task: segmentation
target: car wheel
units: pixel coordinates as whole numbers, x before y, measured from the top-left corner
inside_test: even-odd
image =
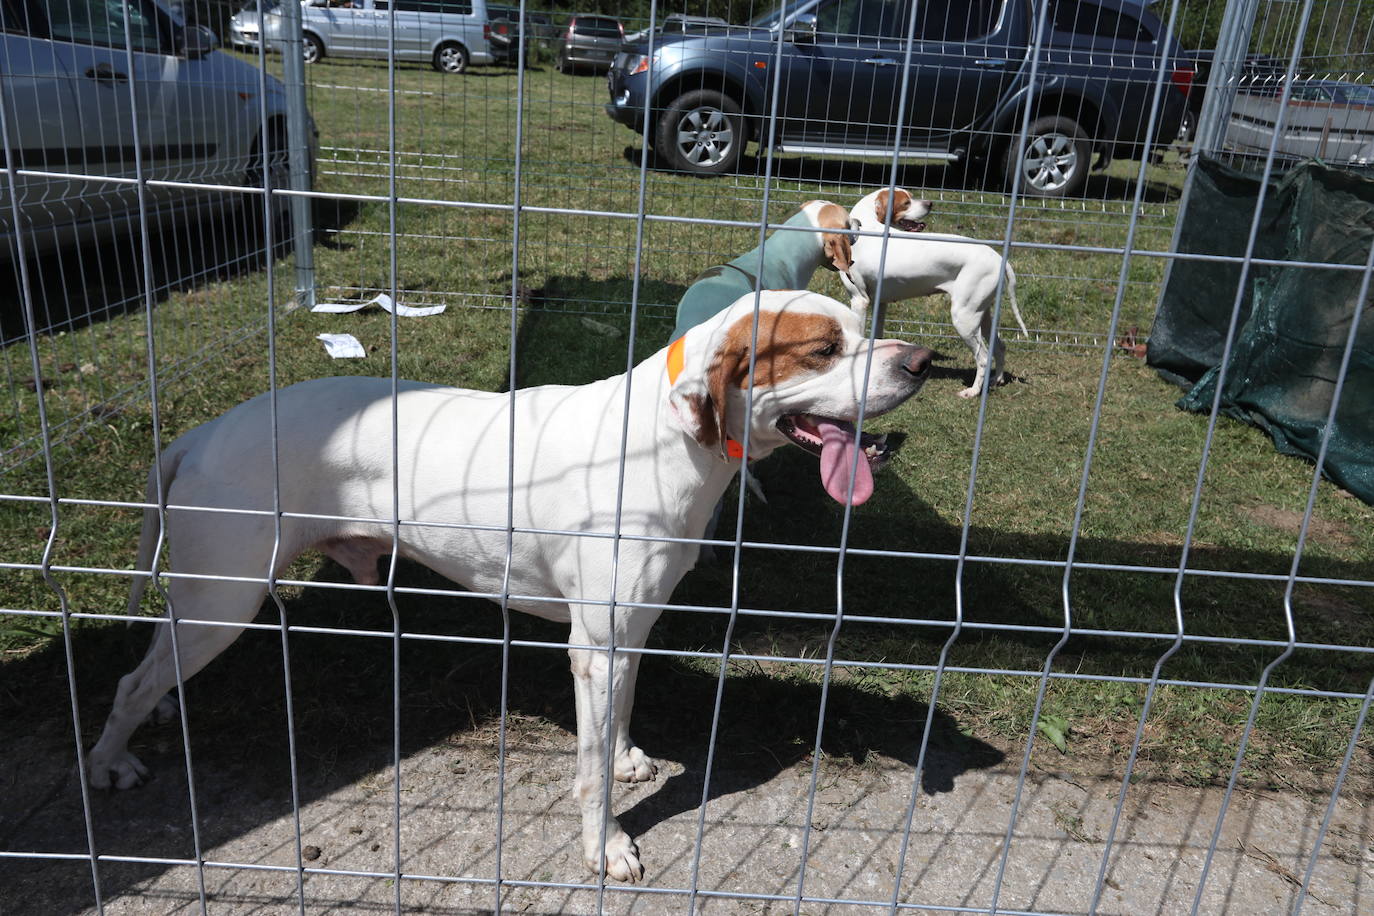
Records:
[[[447,43],[442,45],[435,51],[433,59],[433,68],[441,72],[452,74],[461,74],[467,69],[469,60],[468,54],[464,48],[454,43]]]
[[[302,35],[302,45],[303,59],[305,63],[310,64],[316,63],[325,56],[323,45],[317,37],[307,32]]]
[[[743,117],[739,106],[727,96],[714,90],[696,90],[680,96],[665,109],[657,124],[657,141],[653,146],[671,168],[701,175],[717,175],[731,172],[737,167],[746,142]]]
[[[572,68],[568,59],[565,53],[560,50],[556,63],[556,67],[559,73],[569,74]]]
[[[1185,110],[1178,132],[1178,140],[1182,143],[1190,143],[1193,141],[1196,128],[1196,116],[1192,109],[1190,108]]]
[[[1028,128],[1025,144],[1020,146],[1015,140],[1007,147],[1004,159],[1004,174],[1009,188],[1019,173],[1021,180],[1021,192],[1027,196],[1050,197],[1067,197],[1079,194],[1083,189],[1091,162],[1091,145],[1077,123],[1071,119],[1060,116],[1047,116],[1032,121]]]
[[[275,189],[290,189],[290,161],[285,126],[277,122],[269,125],[266,169],[270,176],[271,187]],[[261,189],[264,185],[264,164],[260,139],[254,142],[251,160],[245,178],[245,186]],[[260,229],[263,223],[264,194],[248,195],[247,212],[255,227]],[[273,219],[277,222],[284,220],[290,212],[290,197],[275,194],[272,199]]]

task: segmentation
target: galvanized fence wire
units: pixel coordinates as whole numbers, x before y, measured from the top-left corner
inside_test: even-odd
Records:
[[[1106,253],[1121,256],[1108,328],[1083,346],[1100,348],[1102,357],[1065,557],[1061,560],[980,556],[971,551],[975,499],[988,415],[989,389],[982,390],[975,425],[957,552],[874,551],[850,546],[852,506],[845,506],[834,545],[797,546],[756,542],[745,537],[745,499],[737,504],[733,537],[684,540],[731,549],[730,597],[728,606],[653,605],[618,599],[621,542],[642,537],[622,530],[621,499],[627,469],[624,443],[628,441],[630,391],[627,383],[622,418],[616,520],[610,532],[553,532],[516,526],[516,478],[513,458],[508,466],[505,526],[492,526],[506,535],[505,567],[499,592],[412,588],[397,583],[404,528],[421,523],[402,518],[399,393],[401,337],[397,315],[389,316],[391,517],[378,520],[390,526],[391,549],[385,582],[377,587],[349,583],[322,583],[280,578],[283,522],[310,516],[283,511],[277,402],[278,269],[270,256],[265,260],[265,326],[273,484],[271,515],[274,548],[262,578],[190,574],[161,569],[169,512],[217,511],[171,504],[163,487],[162,394],[179,377],[176,368],[164,365],[157,349],[163,333],[154,319],[153,247],[147,196],[158,187],[193,186],[150,178],[139,146],[134,144],[134,176],[121,180],[134,185],[138,196],[140,262],[145,310],[147,400],[152,421],[153,500],[149,503],[65,496],[60,493],[55,471],[58,424],[51,424],[45,411],[43,332],[51,330],[38,324],[28,262],[24,258],[24,233],[18,233],[20,298],[24,308],[24,336],[34,379],[41,449],[34,452],[46,462],[47,493],[44,496],[0,495],[0,504],[46,503],[52,520],[40,563],[0,562],[0,570],[39,572],[58,600],[59,610],[3,609],[21,617],[60,619],[88,851],[81,855],[40,849],[0,852],[0,859],[68,860],[90,862],[93,903],[103,913],[107,901],[101,883],[101,864],[117,861],[193,868],[200,912],[210,911],[205,872],[212,868],[294,872],[296,909],[308,910],[306,878],[315,874],[382,878],[394,881],[392,905],[398,914],[405,909],[403,887],[410,881],[490,885],[496,910],[507,904],[507,893],[522,888],[593,890],[597,912],[616,903],[607,897],[630,894],[679,898],[693,911],[700,901],[780,902],[799,914],[804,904],[882,905],[892,912],[1046,913],[1000,906],[1046,693],[1053,681],[1125,682],[1145,688],[1088,909],[1097,912],[1111,867],[1115,840],[1148,721],[1159,689],[1168,686],[1230,689],[1252,694],[1247,715],[1190,910],[1204,912],[1204,893],[1261,702],[1271,694],[1363,701],[1337,772],[1293,907],[1302,911],[1325,838],[1365,729],[1369,703],[1374,702],[1374,681],[1366,692],[1270,686],[1271,674],[1299,649],[1370,654],[1371,648],[1300,641],[1292,605],[1295,588],[1306,583],[1374,588],[1374,582],[1353,578],[1340,580],[1299,574],[1315,508],[1328,444],[1359,329],[1361,310],[1355,309],[1287,575],[1189,567],[1220,410],[1221,383],[1210,413],[1177,568],[1084,562],[1077,555],[1128,278],[1133,258],[1183,259],[1239,264],[1242,271],[1221,366],[1223,379],[1239,317],[1246,274],[1256,266],[1296,263],[1253,256],[1269,178],[1276,161],[1292,79],[1282,81],[1279,121],[1266,159],[1259,200],[1256,203],[1244,256],[1181,255],[1167,250],[1142,250],[1135,246],[1143,206],[1148,162],[1142,161],[1137,172],[1130,219],[1121,246],[1025,243],[1014,238],[1022,201],[1015,176],[1000,238],[974,239],[998,247],[1006,259],[1019,249]],[[608,883],[604,873],[588,881],[528,881],[508,874],[504,855],[509,677],[512,648],[565,649],[604,653],[608,668],[614,670],[618,656],[628,656],[633,667],[645,656],[710,660],[717,666],[703,777],[687,886],[627,888]],[[101,854],[81,743],[83,733],[73,651],[73,623],[86,620],[127,620],[165,628],[173,648],[193,857],[177,858]],[[284,680],[287,747],[290,761],[291,813],[294,827],[294,867],[220,861],[207,854],[200,831],[204,816],[197,792],[178,631],[187,626],[231,626],[279,633]],[[391,868],[388,871],[306,867],[291,675],[291,635],[298,632],[387,638],[391,643]],[[403,785],[401,655],[404,641],[436,641],[465,646],[499,646],[502,659],[496,760],[494,869],[491,875],[425,875],[405,871]],[[732,662],[771,660],[819,668],[817,723],[811,753],[800,856],[793,890],[785,893],[719,891],[701,886],[701,861],[706,854],[708,814],[724,698]],[[1032,708],[989,902],[972,906],[903,900],[902,884],[940,694],[948,674],[969,672],[1037,679]],[[806,895],[828,702],[834,673],[847,667],[928,673],[932,681],[905,808],[891,894],[882,900]],[[463,209],[510,212],[509,378],[518,378],[515,346],[523,306],[517,290],[524,267],[522,221],[533,213],[634,220],[627,370],[636,364],[635,330],[648,305],[641,302],[641,272],[649,226],[730,226],[756,229],[761,247],[766,247],[770,231],[803,231],[771,223],[767,218],[774,189],[774,143],[765,148],[758,220],[681,218],[648,213],[649,150],[643,149],[638,164],[637,206],[632,213],[527,204],[523,200],[524,146],[520,138],[526,121],[523,56],[518,60],[513,197],[508,205],[406,196],[400,193],[403,152],[398,138],[398,99],[405,93],[396,86],[396,20],[390,19],[387,52],[387,149],[384,151],[387,193],[376,195],[302,192],[275,186],[266,145],[261,149],[263,200],[300,198],[382,202],[387,207],[387,230],[379,234],[388,246],[388,281],[393,302],[403,296],[401,206],[429,205],[459,212]],[[577,601],[590,607],[604,608],[611,622],[607,645],[582,645],[517,639],[511,637],[510,602],[537,600],[537,596],[512,595],[510,580],[516,534],[557,534],[611,540],[611,592],[604,598],[586,594]],[[80,506],[129,507],[156,514],[158,536],[152,569],[147,575],[168,607],[165,621],[103,612],[73,612],[56,572],[136,577],[145,574],[105,566],[73,566],[53,563],[53,550],[63,523],[63,509]],[[846,562],[855,556],[937,560],[953,565],[954,603],[952,621],[855,613],[846,606]],[[1286,639],[1235,639],[1186,632],[1184,583],[1192,578],[1233,578],[1282,584]],[[1103,630],[1075,623],[1072,577],[1079,570],[1172,576],[1175,631]],[[1044,567],[1061,573],[1062,626],[993,623],[965,620],[965,579],[976,569],[998,565]],[[781,556],[823,556],[836,560],[835,609],[833,615],[767,607],[745,607],[741,601],[744,552],[749,548],[777,550]],[[277,612],[277,623],[248,623],[246,626],[187,617],[174,605],[167,583],[178,579],[263,582]],[[288,602],[279,594],[282,586],[373,592],[385,597],[393,622],[388,632],[312,627],[288,623]],[[619,610],[671,610],[726,618],[720,652],[616,645],[615,617]],[[397,603],[397,596],[487,597],[501,606],[501,637],[482,638],[406,632]],[[840,628],[858,622],[949,630],[933,664],[846,659],[838,653]],[[1056,660],[1071,636],[1108,636],[1167,643],[1147,678],[1055,671]],[[1223,643],[1279,650],[1253,684],[1172,679],[1162,676],[1166,664],[1184,646]],[[965,632],[1005,631],[1058,637],[1040,670],[950,664],[951,652]],[[809,620],[828,625],[823,658],[742,652],[734,648],[736,624],[743,617]],[[1260,28],[1291,35],[1287,74],[1298,73],[1315,0],[1306,0],[1296,20],[1282,20],[1272,4]],[[605,721],[608,723],[600,791],[608,808],[612,802],[615,709],[612,690],[606,693]],[[12,159],[8,130],[3,138],[12,217],[20,226],[18,178],[34,170],[20,169]],[[1168,53],[1162,47],[1152,86],[1156,105],[1150,109],[1146,138],[1156,135],[1158,100],[1167,87]],[[1374,275],[1374,248],[1363,265],[1297,265],[1363,272],[1357,303],[1365,302]],[[263,99],[258,110],[263,136],[268,136],[268,112],[265,103],[268,60],[265,48],[258,48]],[[1049,3],[1035,4],[1041,22],[1030,59],[1031,82],[1034,82]],[[759,328],[756,308],[745,403],[753,405],[753,381]],[[512,384],[507,428],[509,454],[516,453],[516,388]],[[272,205],[262,207],[264,244],[273,251],[275,227]],[[993,311],[993,346],[996,343],[1005,285],[1001,277]],[[909,76],[915,19],[908,26],[904,80]],[[898,186],[898,156],[895,150],[889,164],[888,188]],[[1180,0],[1170,3],[1167,34],[1172,34],[1181,8]],[[139,130],[135,85],[128,85],[134,130]],[[1026,107],[1020,119],[1020,143],[1026,143],[1031,109]],[[128,5],[123,8],[125,36],[133,36]],[[135,69],[132,39],[124,47],[131,71]],[[866,398],[861,400],[857,426],[863,426]],[[221,185],[206,186],[240,193],[249,189]],[[778,34],[775,60],[782,60],[782,35]],[[873,233],[883,240],[885,258],[889,230]],[[217,510],[240,515],[254,515],[254,510]],[[777,126],[776,108],[768,118],[769,130]],[[846,484],[851,494],[855,484],[853,469]],[[650,21],[657,21],[657,5],[650,5]],[[904,82],[899,111],[908,103]],[[740,494],[747,472],[741,464]],[[749,430],[745,428],[744,449],[748,454]],[[258,0],[258,17],[264,16],[263,0]],[[0,128],[8,124],[0,109]]]

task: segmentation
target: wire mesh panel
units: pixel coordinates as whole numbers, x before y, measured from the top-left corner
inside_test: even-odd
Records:
[[[1352,0],[1129,3],[1116,0],[839,0],[541,8],[466,0],[190,3],[0,0],[4,372],[0,679],[0,913],[354,911],[1107,913],[1369,911],[1374,515],[1345,463],[1374,447],[1364,402],[1371,366],[1366,57],[1374,7]],[[1267,374],[1314,417],[1303,460],[1275,451],[1277,416],[1233,420],[1234,359],[1316,311],[1303,290],[1332,295],[1316,358]],[[1199,387],[1178,389],[1152,328],[1209,327]],[[1342,245],[1314,209],[1284,203],[1314,156],[1338,176]]]

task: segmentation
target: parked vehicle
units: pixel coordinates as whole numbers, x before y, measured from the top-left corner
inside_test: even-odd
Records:
[[[258,70],[217,50],[209,30],[186,26],[151,0],[70,0],[61,4],[32,0],[0,1],[0,91],[13,160],[18,169],[56,174],[15,174],[19,224],[14,223],[9,181],[0,182],[0,258],[13,258],[21,232],[30,253],[137,229],[140,217],[140,183],[102,181],[141,177],[151,180],[262,187],[264,157],[278,187],[288,185],[286,96],[280,82],[267,76],[265,99]],[[159,224],[205,211],[260,204],[261,195],[201,190],[151,183],[143,185],[145,209],[151,221]],[[157,102],[139,105],[135,119],[133,97]],[[125,38],[125,5],[131,30]],[[316,154],[312,124],[310,158]],[[267,106],[265,134],[261,105]]]
[[[241,7],[229,18],[229,43],[231,47],[246,51],[257,51],[260,43],[261,27],[259,19],[259,0],[244,0]],[[262,10],[264,14],[271,14],[279,10],[281,0],[262,0]],[[300,0],[302,7],[309,6],[313,0]]]
[[[749,25],[703,35],[662,36],[650,59],[642,45],[617,56],[608,77],[609,117],[641,133],[670,168],[709,176],[735,170],[748,141],[767,142],[774,81],[779,85],[775,142],[779,152],[888,158],[898,140],[898,116],[911,11],[916,10],[899,154],[905,158],[988,162],[988,172],[1009,184],[1019,170],[1025,194],[1062,197],[1082,192],[1090,166],[1103,166],[1113,157],[1142,155],[1161,53],[1166,71],[1162,110],[1150,145],[1164,145],[1175,139],[1193,74],[1156,16],[1133,0],[1052,0],[1033,92],[1030,78],[1035,6],[1025,0],[807,0],[779,3]],[[1016,143],[1027,104],[1031,106],[1026,142]]]
[[[1241,87],[1234,98],[1224,138],[1225,148],[1233,154],[1243,157],[1264,158],[1274,149],[1277,167],[1284,168],[1309,158],[1367,168],[1374,160],[1374,88],[1363,84],[1329,79],[1297,79],[1291,85],[1286,110],[1282,107],[1282,83],[1275,92],[1265,83]],[[1276,140],[1274,134],[1280,120],[1284,123],[1282,132]]]
[[[484,32],[494,59],[497,63],[516,64],[516,59],[514,51],[519,33],[519,9],[512,7],[488,6],[489,21]],[[540,42],[547,42],[556,33],[547,14],[527,11],[525,15],[525,28],[521,44],[527,55],[529,49]]]
[[[569,21],[561,37],[557,57],[557,67],[560,72],[569,73],[581,66],[603,71],[608,69],[624,43],[624,28],[619,20],[610,16],[576,14]]]
[[[438,71],[455,74],[464,72],[470,64],[489,64],[495,61],[483,32],[488,20],[485,0],[314,0],[302,10],[303,55],[308,64],[327,56],[378,59],[388,59],[394,43],[394,56],[396,60],[427,61]],[[274,50],[281,50],[282,18],[278,13],[267,16],[266,34]]]
[[[1178,137],[1183,142],[1190,143],[1194,141],[1198,122],[1211,79],[1214,50],[1183,50],[1180,56],[1192,66],[1194,73],[1184,116],[1180,125]],[[1254,54],[1244,58],[1239,67],[1237,85],[1239,91],[1261,95],[1277,95],[1285,75],[1285,63],[1268,55]]]
[[[704,34],[710,31],[730,28],[728,22],[720,17],[708,16],[701,16],[673,13],[666,16],[658,31],[662,34]],[[648,40],[651,29],[646,28],[625,36],[625,44],[630,45],[642,43]]]

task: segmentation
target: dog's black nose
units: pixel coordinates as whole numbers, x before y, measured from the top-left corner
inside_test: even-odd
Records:
[[[900,365],[903,370],[918,378],[925,378],[929,373],[934,353],[927,348],[911,345],[901,354]]]

